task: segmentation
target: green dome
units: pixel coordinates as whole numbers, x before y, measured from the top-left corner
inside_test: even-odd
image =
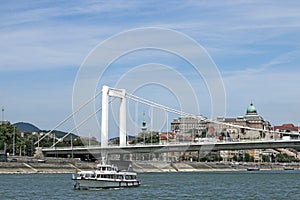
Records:
[[[247,114],[250,113],[257,113],[255,106],[251,103],[249,107],[247,109]]]

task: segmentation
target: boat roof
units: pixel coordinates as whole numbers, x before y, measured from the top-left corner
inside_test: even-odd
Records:
[[[114,165],[102,164],[97,164],[97,167],[114,167]]]

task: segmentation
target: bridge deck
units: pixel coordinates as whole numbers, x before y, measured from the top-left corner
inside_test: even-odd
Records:
[[[43,148],[42,151],[44,155],[53,154],[89,154],[98,154],[102,152],[106,152],[110,154],[135,153],[154,153],[175,152],[198,151],[228,150],[237,150],[260,149],[288,148],[300,148],[300,140],[276,140],[278,141],[270,140],[266,140],[264,141],[258,141],[236,142],[212,142],[190,143],[176,143],[149,145],[130,145],[121,147],[119,146],[109,146],[104,148],[100,146],[88,146],[75,147]]]

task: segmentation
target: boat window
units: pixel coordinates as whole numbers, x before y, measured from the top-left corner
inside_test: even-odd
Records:
[[[97,174],[97,178],[100,178],[100,174]]]
[[[129,180],[127,179],[129,179],[131,178],[127,175],[126,174],[125,179]]]
[[[106,169],[109,171],[111,171],[111,168],[109,167]]]
[[[95,178],[95,174],[91,174],[91,178]]]
[[[106,167],[102,167],[102,170],[105,171],[106,171]]]
[[[101,178],[104,178],[104,175],[101,175]]]
[[[123,179],[122,176],[123,175],[119,175],[118,174],[117,179]]]

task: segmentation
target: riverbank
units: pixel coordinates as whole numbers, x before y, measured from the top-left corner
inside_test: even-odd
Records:
[[[136,161],[132,163],[133,165],[133,169],[137,172],[141,173],[146,172],[205,172],[228,171],[247,171],[248,169],[271,170],[300,170],[300,163],[282,163],[278,164],[270,163],[233,163],[211,162],[178,162],[174,163],[160,162],[138,162]]]
[[[44,173],[75,173],[76,171],[87,170],[91,170],[95,168],[97,163],[81,162],[77,159],[73,159],[51,158],[42,159],[26,158],[15,158],[13,159],[9,159],[8,162],[0,162],[0,174],[21,174]]]
[[[250,168],[253,168],[261,170],[300,170],[300,163],[295,163],[291,164],[285,163],[276,164],[272,163],[233,163],[211,162],[178,162],[174,163],[159,161],[116,161],[118,160],[110,162],[118,166],[120,170],[124,169],[126,170],[130,168],[134,171],[138,173],[161,172],[204,172],[227,171],[245,171]],[[77,159],[48,158],[46,160],[42,160],[23,158],[17,158],[19,159],[9,160],[9,162],[0,162],[0,174],[21,174],[44,173],[74,173],[78,171],[91,170],[95,169],[97,163],[93,162],[84,162]]]

